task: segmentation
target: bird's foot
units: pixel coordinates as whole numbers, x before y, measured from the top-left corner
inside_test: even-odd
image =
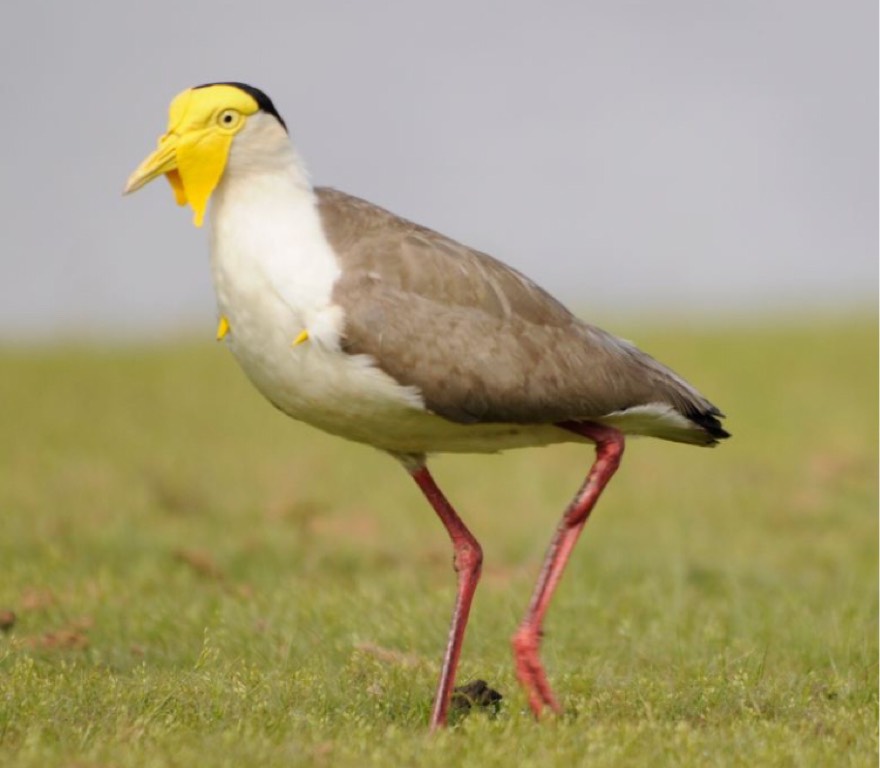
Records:
[[[520,627],[512,639],[512,643],[516,667],[517,677],[527,694],[530,708],[536,718],[540,718],[544,706],[549,707],[555,714],[562,714],[562,709],[550,686],[538,653],[540,641],[540,632],[534,627],[527,624]]]
[[[217,328],[216,333],[216,341],[222,341],[225,337],[230,331],[230,325],[228,320],[225,315],[221,315],[219,319]]]

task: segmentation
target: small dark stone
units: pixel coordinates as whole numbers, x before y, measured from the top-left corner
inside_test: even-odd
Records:
[[[493,689],[483,680],[477,679],[466,684],[455,688],[450,700],[451,711],[466,712],[475,707],[484,708],[492,708],[496,713],[503,697],[499,692]]]

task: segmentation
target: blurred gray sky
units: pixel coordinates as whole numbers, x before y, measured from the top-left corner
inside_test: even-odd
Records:
[[[0,227],[0,338],[133,332],[150,334],[214,324],[205,232],[192,228],[190,213],[175,207],[168,185],[156,183],[130,199],[119,197],[124,180],[164,129],[168,102],[179,90],[205,81],[242,80],[270,93],[317,181],[353,192],[514,264],[584,313],[811,311],[876,301],[878,235],[877,4],[859,0],[674,0],[634,2],[401,2],[158,0],[147,2],[7,2],[0,13],[0,92],[5,115],[0,132]]]

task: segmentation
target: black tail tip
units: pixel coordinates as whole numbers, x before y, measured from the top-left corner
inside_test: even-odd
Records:
[[[716,409],[715,410],[700,413],[688,414],[688,418],[703,429],[712,440],[708,444],[713,445],[717,442],[731,437],[731,433],[724,429],[720,420],[725,415]]]

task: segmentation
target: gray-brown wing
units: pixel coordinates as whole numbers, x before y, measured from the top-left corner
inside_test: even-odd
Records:
[[[441,234],[397,216],[366,201],[329,188],[317,188],[319,207],[327,236],[341,260],[344,271],[351,275],[370,275],[381,278],[382,282],[405,293],[423,296],[449,306],[473,308],[500,319],[516,316],[536,324],[563,327],[572,323],[572,315],[561,303],[520,273],[486,254],[467,247]]]
[[[328,238],[343,262],[343,276],[334,288],[334,298],[345,310],[344,349],[372,356],[381,368],[397,380],[419,388],[429,409],[451,420],[464,423],[480,422],[543,423],[594,418],[647,403],[668,403],[689,418],[718,411],[676,375],[633,346],[575,318],[564,306],[521,274],[494,259],[361,200],[333,190],[318,189],[321,212]]]

